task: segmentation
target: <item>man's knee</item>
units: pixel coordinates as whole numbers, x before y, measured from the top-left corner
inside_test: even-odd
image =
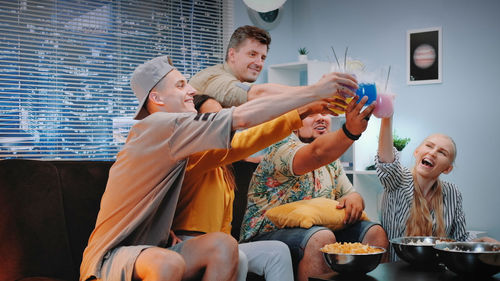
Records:
[[[239,259],[238,257],[239,263],[239,268],[245,268],[246,271],[248,268],[248,259],[246,254],[241,250],[239,250]]]
[[[134,279],[145,279],[154,278],[151,280],[181,280],[182,277],[186,269],[186,264],[182,256],[176,252],[165,249],[157,248],[148,248],[139,255],[136,261],[134,269]]]
[[[276,259],[288,261],[289,260],[291,261],[290,253],[290,249],[289,248],[284,242],[278,241],[274,241],[273,246],[272,244],[271,250],[272,254],[275,258]]]
[[[334,243],[337,241],[333,232],[329,230],[320,230],[318,231],[312,235],[307,243],[307,247],[309,247],[309,245],[320,245],[320,247],[322,247],[326,244]]]
[[[241,250],[239,250],[238,267],[237,280],[246,280],[246,278],[249,268],[248,262],[248,258],[246,254]]]
[[[366,233],[363,239],[363,242],[368,243],[372,245],[384,246],[385,245],[386,247],[389,243],[386,231],[379,225],[373,225],[375,226],[370,227]]]
[[[238,244],[236,240],[231,236],[227,234],[220,232],[216,232],[212,233],[206,234],[209,239],[213,241],[214,248],[218,248],[222,247],[229,250],[236,252],[238,248]]]
[[[158,275],[158,280],[167,280],[167,278],[172,278],[173,276],[177,276],[170,280],[175,280],[180,277],[181,280],[186,268],[186,264],[184,260],[180,254],[175,252],[168,255],[164,255],[159,263],[156,264],[158,271],[162,274]]]
[[[312,255],[312,256],[316,256],[321,255],[321,251],[319,251],[320,248],[327,244],[335,243],[337,241],[333,232],[329,230],[319,230],[310,237],[306,245],[304,252],[304,257],[306,258]]]
[[[288,245],[283,242],[279,241],[275,241],[277,242],[273,245],[273,251],[275,251],[277,255],[290,255],[290,251]]]
[[[266,241],[260,241],[255,243],[259,243],[261,247],[265,248],[265,251],[260,251],[261,258],[267,261],[266,264],[272,264],[291,263],[291,257],[290,250],[287,244],[283,242],[276,240],[270,240]]]
[[[212,233],[206,234],[207,243],[203,243],[203,245],[210,248],[205,250],[210,253],[216,258],[229,259],[234,260],[238,258],[238,244],[236,240],[231,236],[227,234],[219,232]]]
[[[310,238],[305,248],[304,255],[298,266],[298,275],[300,280],[304,279],[304,277],[317,274],[323,274],[328,272],[331,270],[328,266],[324,260],[322,252],[319,249],[327,244],[335,243],[336,241],[335,235],[332,231],[328,230],[320,230],[313,234]]]

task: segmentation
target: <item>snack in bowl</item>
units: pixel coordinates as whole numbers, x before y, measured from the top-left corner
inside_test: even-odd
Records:
[[[342,243],[337,242],[332,244],[328,244],[321,248],[320,250],[326,253],[339,254],[366,254],[383,252],[384,250],[381,248],[371,246],[359,243],[360,242],[352,243],[348,242]]]
[[[328,244],[320,249],[323,253],[326,263],[335,271],[341,274],[364,274],[376,268],[380,262],[382,256],[386,251],[384,248],[366,245],[357,242],[353,243],[348,242],[344,243],[338,243]]]

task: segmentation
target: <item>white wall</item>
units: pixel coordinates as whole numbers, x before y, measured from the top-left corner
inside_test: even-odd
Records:
[[[284,6],[284,12],[279,25],[271,31],[272,43],[266,65],[297,61],[297,49],[305,45],[310,51],[309,58],[327,61],[333,58],[330,48],[333,44],[339,55],[348,45],[350,56],[360,59],[373,71],[392,65],[390,88],[397,94],[394,126],[398,133],[413,139],[403,152],[403,162],[410,167],[413,163],[412,152],[421,140],[433,132],[440,132],[451,135],[457,143],[458,153],[455,170],[442,178],[458,184],[462,193],[469,229],[487,231],[490,236],[500,239],[500,201],[500,186],[496,173],[500,173],[498,162],[500,154],[497,146],[500,142],[499,110],[500,100],[500,89],[496,84],[496,79],[500,79],[500,0],[422,0],[418,1],[402,0],[288,0]],[[406,86],[406,30],[442,26],[443,50],[443,82],[439,84]],[[235,26],[251,24],[243,0],[235,0]],[[267,70],[257,82],[266,82]]]

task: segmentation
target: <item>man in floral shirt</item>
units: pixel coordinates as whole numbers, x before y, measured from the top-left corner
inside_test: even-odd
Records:
[[[362,198],[355,190],[347,177],[338,158],[358,139],[367,126],[369,117],[374,108],[373,103],[361,111],[366,101],[365,97],[356,105],[357,97],[346,108],[346,122],[339,131],[329,132],[331,116],[318,114],[312,115],[303,120],[303,127],[286,139],[271,146],[257,168],[249,186],[248,203],[241,230],[241,241],[279,240],[285,242],[290,248],[298,280],[306,280],[310,276],[319,275],[332,271],[324,261],[320,247],[337,241],[350,242],[360,242],[386,248],[388,244],[387,236],[381,225],[368,221],[359,221],[365,205]],[[308,229],[300,228],[277,228],[265,215],[266,211],[276,206],[296,201],[312,199],[319,197],[331,198],[339,201],[337,208],[346,208],[345,223],[349,225],[342,230],[334,232],[324,226],[314,226]]]

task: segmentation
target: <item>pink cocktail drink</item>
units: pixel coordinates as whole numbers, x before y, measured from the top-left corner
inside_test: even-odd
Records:
[[[394,107],[393,102],[394,98],[394,94],[387,93],[383,93],[378,95],[377,96],[377,101],[376,106],[373,112],[373,115],[379,118],[387,118],[392,116],[394,111]]]

